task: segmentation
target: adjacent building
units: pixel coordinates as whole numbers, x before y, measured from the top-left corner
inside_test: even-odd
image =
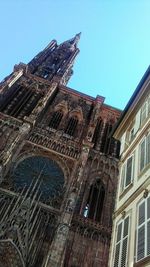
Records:
[[[110,252],[109,267],[150,267],[150,67],[149,67],[143,77],[127,105],[113,132],[115,138],[121,142],[119,172],[117,194],[114,214],[113,215],[113,231]]]
[[[79,51],[77,45],[81,34],[77,34],[74,38],[59,45],[54,40],[27,64],[15,65],[13,72],[1,82],[0,87],[0,266],[7,267],[107,267],[112,224],[112,215],[117,182],[119,147],[119,142],[110,136],[110,132],[120,116],[120,110],[105,104],[103,96],[92,97],[67,87],[67,83],[73,73],[73,63]],[[142,205],[148,205],[148,198],[145,198]],[[145,184],[141,194],[145,193],[147,188]],[[142,174],[147,165],[144,160]],[[125,194],[124,187],[128,187],[125,182],[122,194]],[[145,137],[145,146],[149,139]],[[130,157],[130,166],[134,160]],[[144,124],[143,135],[147,124]]]

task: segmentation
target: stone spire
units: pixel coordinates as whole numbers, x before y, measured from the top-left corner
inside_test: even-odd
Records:
[[[72,74],[72,68],[74,60],[76,56],[79,52],[79,50],[77,47],[80,37],[81,33],[77,34],[71,39],[64,42],[59,45],[57,43],[55,40],[52,40],[48,46],[41,52],[30,61],[28,65],[28,71],[31,73],[48,80],[52,80],[56,75],[64,85],[65,84],[67,83]]]

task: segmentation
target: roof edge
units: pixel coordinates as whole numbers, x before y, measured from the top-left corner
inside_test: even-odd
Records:
[[[136,88],[129,100],[126,106],[125,107],[123,112],[121,116],[116,124],[112,130],[111,135],[114,135],[119,125],[120,125],[124,118],[127,112],[131,106],[134,100],[140,91],[143,85],[150,74],[150,64],[143,76]]]

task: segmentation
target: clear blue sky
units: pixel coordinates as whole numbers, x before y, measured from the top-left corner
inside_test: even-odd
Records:
[[[81,30],[82,34],[79,46],[80,52],[75,62],[74,69],[74,74],[68,86],[95,97],[98,94],[106,97],[105,103],[123,109],[132,94],[147,68],[150,62],[150,0],[0,0],[0,34],[1,38],[0,47],[0,80],[12,72],[13,66],[17,63],[22,62],[27,63],[53,39],[56,39],[59,43],[71,38]]]

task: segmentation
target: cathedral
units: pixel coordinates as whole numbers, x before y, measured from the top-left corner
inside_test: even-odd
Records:
[[[27,64],[21,63],[14,66],[14,71],[0,83],[0,267],[107,267],[112,226],[112,216],[114,205],[115,193],[117,185],[118,162],[120,143],[111,136],[111,129],[120,116],[121,111],[104,103],[105,98],[99,95],[95,98],[67,87],[67,83],[73,73],[73,63],[79,51],[77,46],[81,35],[77,33],[75,37],[58,45],[53,39],[46,48],[37,55]]]

